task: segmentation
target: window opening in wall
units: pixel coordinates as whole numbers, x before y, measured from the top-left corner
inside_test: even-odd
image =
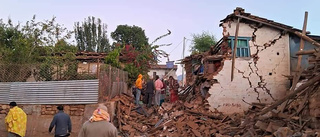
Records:
[[[251,38],[249,37],[238,37],[237,44],[237,50],[236,57],[250,57],[250,49],[249,42]],[[233,52],[234,44],[234,38],[235,38],[234,36],[230,36],[228,39],[228,44],[230,48],[231,46],[232,50]]]

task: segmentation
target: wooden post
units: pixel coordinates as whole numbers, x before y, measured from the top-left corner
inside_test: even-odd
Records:
[[[87,61],[88,69],[88,74],[90,74],[90,65],[89,61]]]
[[[108,77],[109,77],[108,81],[108,85],[109,89],[107,93],[108,93],[109,100],[111,97],[111,95],[112,91],[111,93],[112,89],[112,80],[113,82],[111,75],[112,75],[112,71],[111,73],[112,69],[110,65],[107,66],[109,66]]]
[[[118,70],[117,74],[118,72],[117,76],[118,74],[116,81],[117,79],[117,88],[118,94],[116,95],[121,95],[120,84],[119,85],[120,80],[119,82],[120,78],[120,69],[116,69]]]
[[[120,118],[121,112],[120,111],[121,107],[120,109],[120,103],[122,102],[118,101],[117,104],[117,118],[119,126],[119,130],[122,131],[121,119]]]
[[[235,61],[237,48],[237,44],[238,36],[239,27],[240,19],[242,19],[238,17],[236,28],[235,36],[234,43],[233,53],[232,62],[231,78],[231,81],[233,81],[234,75]]]
[[[100,72],[99,74],[100,70],[100,59],[98,57],[97,62],[97,70],[96,71],[97,75],[97,79],[99,79]]]
[[[298,55],[298,60],[296,68],[296,73],[294,75],[293,79],[293,83],[289,92],[292,93],[295,89],[298,82],[301,76],[302,71],[301,69],[301,65],[302,55]],[[304,22],[303,26],[302,35],[305,35],[306,33],[307,20],[308,16],[308,12],[305,12]],[[299,52],[303,51],[304,47],[304,40],[301,36],[300,43]],[[283,112],[286,106],[286,105],[289,101],[289,99],[286,103],[282,104],[280,108],[281,112]]]
[[[308,18],[308,13],[306,10],[305,14],[303,27],[302,34],[302,35],[306,35],[307,20]],[[296,70],[298,72],[301,66],[302,55],[298,55],[298,60]],[[303,51],[304,47],[304,40],[302,37],[300,40],[300,44],[299,51]]]

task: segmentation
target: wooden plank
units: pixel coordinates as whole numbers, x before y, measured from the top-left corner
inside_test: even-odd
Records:
[[[310,42],[311,44],[315,46],[320,47],[320,43],[317,42],[311,38],[307,36],[302,34],[301,32],[296,31],[292,32],[298,36],[298,37],[302,38],[306,41]]]
[[[288,29],[278,26],[265,22],[254,19],[240,15],[236,15],[237,17],[244,18],[244,19],[256,22],[266,25],[272,27],[282,30],[289,31]]]
[[[307,50],[299,51],[295,54],[298,55],[310,55],[315,53],[319,51],[315,49],[311,50]]]
[[[234,75],[235,61],[236,55],[237,45],[238,35],[239,29],[240,19],[242,18],[238,18],[237,22],[235,35],[234,44],[233,52],[232,63],[231,77],[231,81],[233,81]]]
[[[308,12],[305,12],[304,22],[302,31],[302,35],[305,35],[306,33],[307,22],[308,16]],[[302,55],[298,55],[298,60],[296,68],[296,72],[297,71],[300,69],[301,65]],[[300,40],[300,44],[299,51],[303,51],[304,47],[304,40],[302,37]]]
[[[300,131],[301,133],[302,130],[311,119],[308,119],[302,126],[298,131]]]
[[[117,116],[119,127],[119,131],[122,131],[122,125],[120,119],[121,112],[120,111],[121,107],[120,109],[120,101],[118,101],[117,104]]]
[[[257,114],[259,115],[263,115],[270,111],[274,109],[285,101],[294,97],[300,92],[304,92],[306,88],[314,84],[315,83],[320,81],[320,76],[317,76],[313,78],[309,80],[307,80],[309,81],[305,83],[300,86],[293,92],[289,94],[285,97],[277,101],[272,105],[269,107],[264,109],[259,113]]]

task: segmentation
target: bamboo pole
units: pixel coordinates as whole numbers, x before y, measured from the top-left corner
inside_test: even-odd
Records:
[[[242,18],[238,18],[237,22],[235,35],[234,44],[233,53],[232,62],[231,77],[231,81],[233,81],[234,75],[235,61],[236,56],[237,44],[238,37],[239,27],[240,19]]]
[[[308,13],[306,10],[304,18],[304,22],[303,26],[302,35],[305,35],[306,33],[307,21],[308,17]],[[301,65],[302,55],[298,55],[298,60],[296,68],[297,73],[299,70],[300,68],[301,70]],[[300,44],[299,51],[303,51],[304,47],[304,40],[302,37],[300,40]]]

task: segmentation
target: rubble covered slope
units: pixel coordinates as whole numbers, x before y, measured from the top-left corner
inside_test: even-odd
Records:
[[[217,111],[213,112],[209,110],[209,105],[206,99],[202,98],[201,94],[195,90],[190,90],[187,95],[178,102],[174,104],[167,103],[163,103],[161,107],[143,108],[136,108],[133,102],[134,98],[129,95],[123,94],[114,98],[113,101],[117,102],[116,118],[113,122],[117,127],[123,136],[139,136],[143,135],[148,136],[226,136],[275,136],[279,137],[286,136],[315,136],[319,134],[320,130],[320,123],[319,119],[320,113],[314,111],[319,111],[319,104],[316,100],[320,98],[319,90],[320,75],[316,72],[303,84],[287,95],[286,97],[271,104],[255,103],[249,104],[252,106],[251,109],[243,114],[224,115]]]

